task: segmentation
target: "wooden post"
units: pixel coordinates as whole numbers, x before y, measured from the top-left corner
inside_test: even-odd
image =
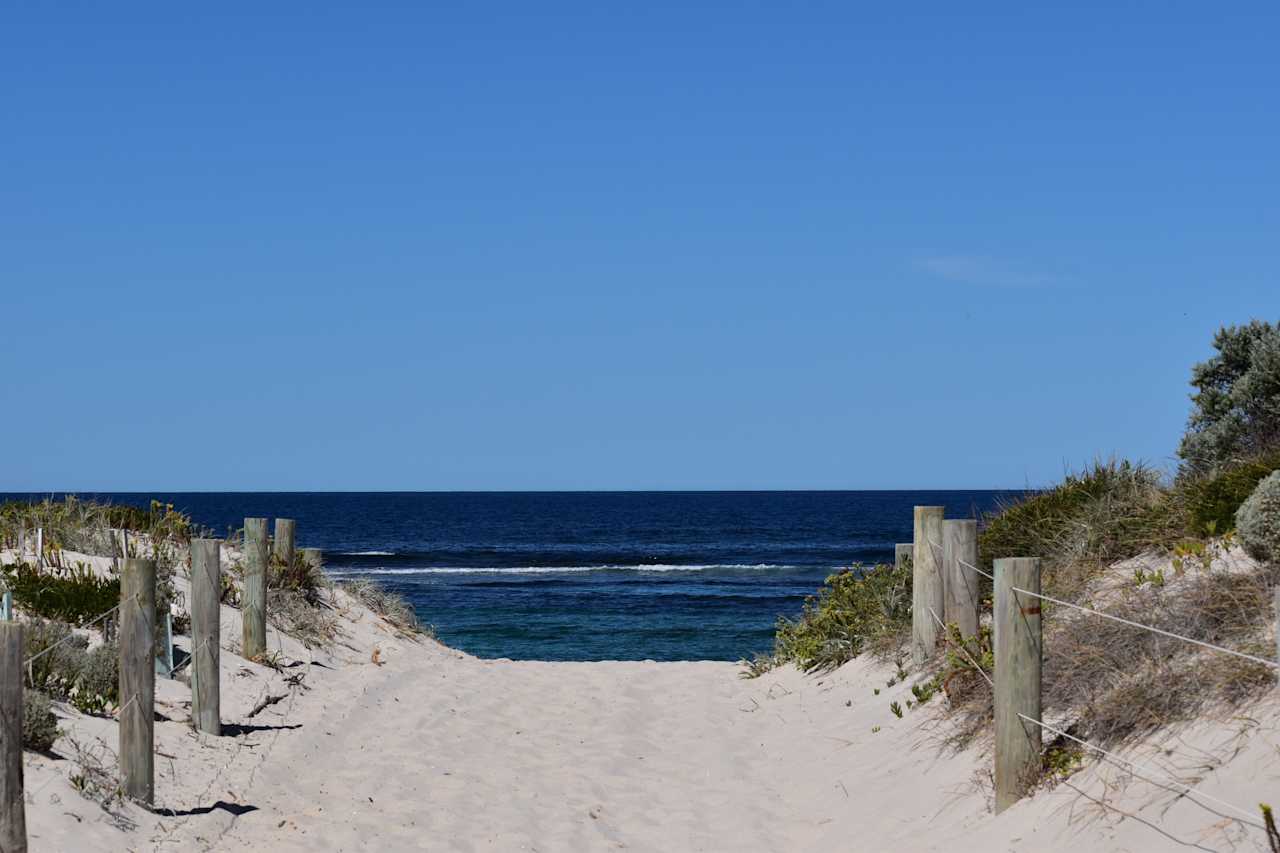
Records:
[[[915,506],[914,511],[913,574],[912,641],[912,659],[917,666],[924,664],[933,654],[939,632],[938,626],[930,612],[930,608],[941,618],[945,608],[944,595],[944,581],[940,571],[942,525],[945,509],[941,506]]]
[[[266,589],[268,565],[267,518],[245,518],[244,547],[245,571],[243,582],[242,612],[243,620],[243,656],[248,659],[260,659],[266,655]]]
[[[220,713],[220,609],[221,587],[219,540],[197,539],[192,542],[191,592],[192,650],[191,675],[192,681],[192,722],[197,731],[217,736],[221,734]]]
[[[1040,558],[1005,558],[994,560],[995,596],[994,606],[995,634],[995,695],[994,700],[996,813],[1000,812],[1021,798],[1038,777],[1040,771],[1042,735],[1040,726],[1023,719],[1020,715],[1039,721],[1041,713],[1041,670],[1042,662],[1041,599],[1014,591],[1014,587],[1040,594]]]
[[[303,561],[308,565],[316,569],[320,569],[323,565],[323,553],[321,548],[304,548],[302,551]]]
[[[949,624],[955,624],[964,638],[976,636],[978,632],[980,595],[979,576],[971,569],[961,565],[961,561],[977,566],[977,520],[948,520],[943,522],[943,573],[946,596],[946,612],[943,620]]]
[[[895,545],[894,564],[897,569],[904,569],[913,558],[913,545],[910,543],[899,543]]]
[[[43,559],[44,547],[43,528],[41,527],[36,529],[36,569],[43,569]]]
[[[0,623],[0,766],[0,851],[7,853],[27,853],[24,794],[22,733],[23,725],[23,625],[16,622]]]
[[[154,700],[155,678],[155,595],[156,561],[130,558],[125,561],[121,581],[121,597],[119,637],[120,659],[119,765],[124,793],[135,800],[151,805],[154,798]]]
[[[296,523],[293,519],[277,518],[275,522],[274,554],[278,562],[286,566],[292,563],[295,552],[295,539]]]

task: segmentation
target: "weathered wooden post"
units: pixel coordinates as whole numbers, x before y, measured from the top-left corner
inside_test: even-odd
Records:
[[[39,527],[36,531],[36,569],[43,569],[44,540],[43,533],[43,528]]]
[[[296,523],[293,519],[277,518],[275,522],[274,554],[278,562],[285,566],[291,565],[295,552],[295,541]]]
[[[243,656],[248,659],[260,659],[266,654],[266,592],[268,565],[267,518],[245,518],[244,547],[245,571],[243,581],[242,615],[243,619]]]
[[[155,678],[155,595],[156,565],[155,560],[125,559],[121,581],[121,597],[119,638],[120,662],[119,763],[123,790],[126,796],[150,805],[154,797],[154,700]]]
[[[17,622],[0,623],[0,766],[0,852],[27,853],[24,794],[22,733],[23,725],[23,626]]]
[[[1014,591],[1014,587],[1040,594],[1040,558],[1005,558],[994,560],[995,595],[994,608],[995,634],[995,668],[994,691],[996,813],[1000,812],[1021,798],[1036,780],[1040,772],[1042,736],[1040,726],[1025,719],[1040,721],[1041,709],[1042,624],[1040,598]]]
[[[220,713],[220,601],[221,595],[220,542],[213,539],[197,539],[192,542],[191,592],[192,652],[191,672],[192,684],[192,720],[195,730],[217,736],[221,734]]]
[[[309,566],[318,570],[323,566],[323,553],[321,548],[303,548],[302,553],[303,561]]]
[[[914,511],[914,541],[912,551],[913,558],[912,659],[917,666],[924,664],[931,656],[936,645],[939,629],[930,612],[930,608],[941,617],[944,607],[944,582],[940,569],[942,526],[945,508],[941,506],[915,506]]]
[[[910,563],[913,558],[913,545],[910,543],[895,543],[894,562],[895,568],[899,569],[903,569]]]
[[[976,636],[978,632],[980,594],[979,577],[973,570],[961,565],[961,560],[973,566],[977,564],[977,520],[946,520],[943,524],[943,573],[946,598],[946,610],[944,622],[957,625],[963,639]]]

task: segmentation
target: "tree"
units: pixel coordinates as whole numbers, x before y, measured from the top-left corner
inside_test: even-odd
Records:
[[[1184,474],[1198,475],[1212,472],[1280,447],[1280,326],[1254,319],[1248,325],[1223,327],[1216,333],[1213,344],[1218,354],[1193,367],[1191,385],[1196,389],[1192,396],[1193,409],[1179,451],[1184,463]]]

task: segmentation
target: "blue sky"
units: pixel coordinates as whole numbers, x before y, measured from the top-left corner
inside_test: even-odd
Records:
[[[1169,462],[1187,414],[1187,375],[1220,324],[1280,316],[1280,52],[1280,6],[1270,3],[1073,4],[650,4],[286,4],[11,6],[0,34],[0,235],[3,489],[508,489],[1016,487],[1047,482],[1100,453]]]

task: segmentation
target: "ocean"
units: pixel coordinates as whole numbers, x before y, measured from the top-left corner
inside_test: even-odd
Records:
[[[338,578],[370,576],[407,598],[444,643],[481,657],[550,660],[735,660],[771,650],[775,621],[798,616],[806,595],[813,594],[828,575],[841,567],[892,560],[893,543],[911,541],[913,504],[946,505],[948,518],[970,517],[993,507],[1002,493],[989,491],[891,491],[777,492],[693,492],[107,493],[81,496],[146,506],[152,497],[171,503],[218,533],[242,526],[244,516],[291,517],[298,521],[298,545],[324,548],[328,570]]]

